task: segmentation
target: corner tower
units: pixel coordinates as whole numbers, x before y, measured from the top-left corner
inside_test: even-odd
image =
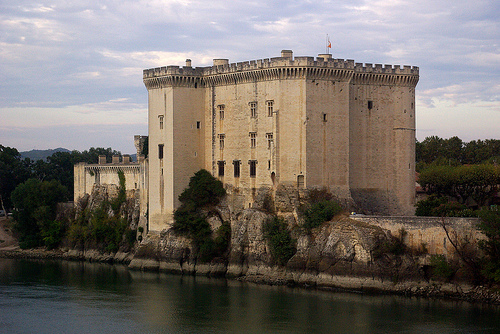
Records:
[[[200,74],[190,66],[189,59],[185,67],[171,66],[143,71],[143,79],[148,91],[148,115],[149,149],[148,155],[149,165],[149,231],[159,231],[168,227],[173,221],[173,210],[179,205],[178,197],[189,182],[189,178],[204,165],[203,155],[204,149],[204,93],[200,86]]]

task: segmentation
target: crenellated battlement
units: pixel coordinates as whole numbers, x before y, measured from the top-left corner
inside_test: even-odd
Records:
[[[292,51],[283,49],[281,57],[276,57],[232,63],[227,59],[214,59],[214,66],[191,68],[191,60],[186,60],[186,66],[168,66],[143,70],[143,80],[148,88],[160,87],[169,85],[192,86],[221,85],[238,82],[249,82],[257,80],[296,79],[329,79],[345,81],[354,78],[357,83],[371,82],[375,81],[390,84],[417,85],[419,73],[419,68],[415,66],[409,66],[355,63],[354,60],[334,59],[328,54],[320,54],[317,58],[306,56],[293,57]]]

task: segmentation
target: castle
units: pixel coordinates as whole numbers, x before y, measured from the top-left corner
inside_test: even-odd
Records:
[[[258,189],[275,189],[280,185],[299,188],[327,188],[340,200],[353,203],[364,212],[391,215],[410,215],[414,213],[415,191],[415,88],[419,78],[419,67],[363,64],[351,60],[333,59],[330,54],[321,54],[316,57],[294,57],[291,50],[283,50],[280,57],[235,63],[231,63],[226,59],[214,59],[213,66],[193,68],[189,59],[183,67],[172,66],[143,70],[143,81],[148,91],[149,155],[146,162],[148,175],[148,209],[149,231],[162,230],[172,222],[172,213],[179,204],[178,195],[187,187],[190,177],[203,167],[224,183],[235,207],[251,207]]]

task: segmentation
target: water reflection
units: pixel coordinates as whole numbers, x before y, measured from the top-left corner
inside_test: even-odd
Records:
[[[154,273],[130,272],[126,267],[82,262],[0,260],[0,332],[20,333],[24,332],[71,333],[133,333],[140,331],[151,333],[393,333],[495,333],[500,331],[500,312],[498,308],[459,302],[382,295],[374,296],[358,294],[338,293],[282,287],[261,286],[235,281],[188,276],[182,277]]]

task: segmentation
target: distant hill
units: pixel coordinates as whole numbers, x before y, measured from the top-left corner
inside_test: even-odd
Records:
[[[63,148],[55,148],[57,149],[39,150],[35,150],[20,152],[20,154],[23,159],[25,158],[29,158],[34,161],[39,160],[44,160],[48,157],[57,152],[71,152],[70,150]]]
[[[35,150],[20,152],[22,159],[27,158],[29,158],[34,161],[39,160],[44,160],[56,152],[73,152],[69,150],[64,148],[55,148],[57,149],[39,150]],[[137,161],[137,154],[130,154],[131,160],[133,161]],[[97,164],[97,161],[93,162]]]

